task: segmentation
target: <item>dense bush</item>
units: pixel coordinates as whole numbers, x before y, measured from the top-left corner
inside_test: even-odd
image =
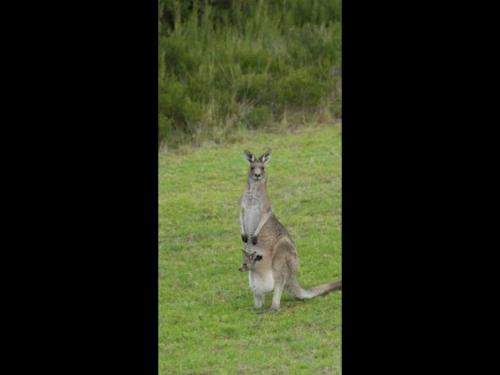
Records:
[[[284,113],[326,111],[333,117],[340,116],[340,63],[341,55],[340,0],[184,0],[159,0],[159,141],[172,145],[197,139],[210,138],[221,142],[231,129],[241,127],[256,128],[281,119]]]

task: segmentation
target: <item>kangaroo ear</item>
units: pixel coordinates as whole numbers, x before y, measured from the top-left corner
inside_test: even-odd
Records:
[[[244,153],[246,160],[250,163],[254,162],[256,159],[254,155],[249,151],[245,150]]]
[[[265,164],[266,163],[270,160],[272,152],[271,148],[270,150],[269,148],[259,159],[261,162]]]

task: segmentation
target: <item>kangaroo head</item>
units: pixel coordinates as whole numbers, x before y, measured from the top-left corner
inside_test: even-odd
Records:
[[[261,260],[262,256],[261,255],[257,255],[255,251],[251,253],[249,253],[244,250],[243,251],[243,261],[242,265],[239,269],[239,271],[244,272],[255,269],[255,264],[256,262]]]
[[[249,164],[249,168],[248,179],[255,181],[265,180],[266,175],[265,172],[265,167],[267,163],[271,157],[271,149],[270,149],[257,159],[250,151],[244,151],[245,157]]]

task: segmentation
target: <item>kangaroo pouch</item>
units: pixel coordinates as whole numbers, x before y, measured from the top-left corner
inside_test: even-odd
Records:
[[[271,270],[263,273],[259,273],[254,271],[249,271],[249,285],[252,291],[256,294],[262,294],[267,293],[273,291],[274,287],[274,278]]]

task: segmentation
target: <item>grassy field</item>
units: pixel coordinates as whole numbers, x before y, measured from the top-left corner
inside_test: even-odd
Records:
[[[268,314],[271,296],[267,295],[264,315],[255,311],[246,273],[239,273],[242,246],[239,224],[239,200],[246,183],[247,164],[241,153],[246,148],[259,155],[269,146],[274,150],[268,169],[268,191],[275,214],[288,229],[296,244],[301,263],[300,282],[304,288],[341,278],[341,126],[337,125],[303,128],[283,135],[247,132],[244,142],[223,146],[213,144],[194,149],[159,154],[159,374],[341,374],[341,291],[307,301],[297,301],[284,293],[280,312]]]

